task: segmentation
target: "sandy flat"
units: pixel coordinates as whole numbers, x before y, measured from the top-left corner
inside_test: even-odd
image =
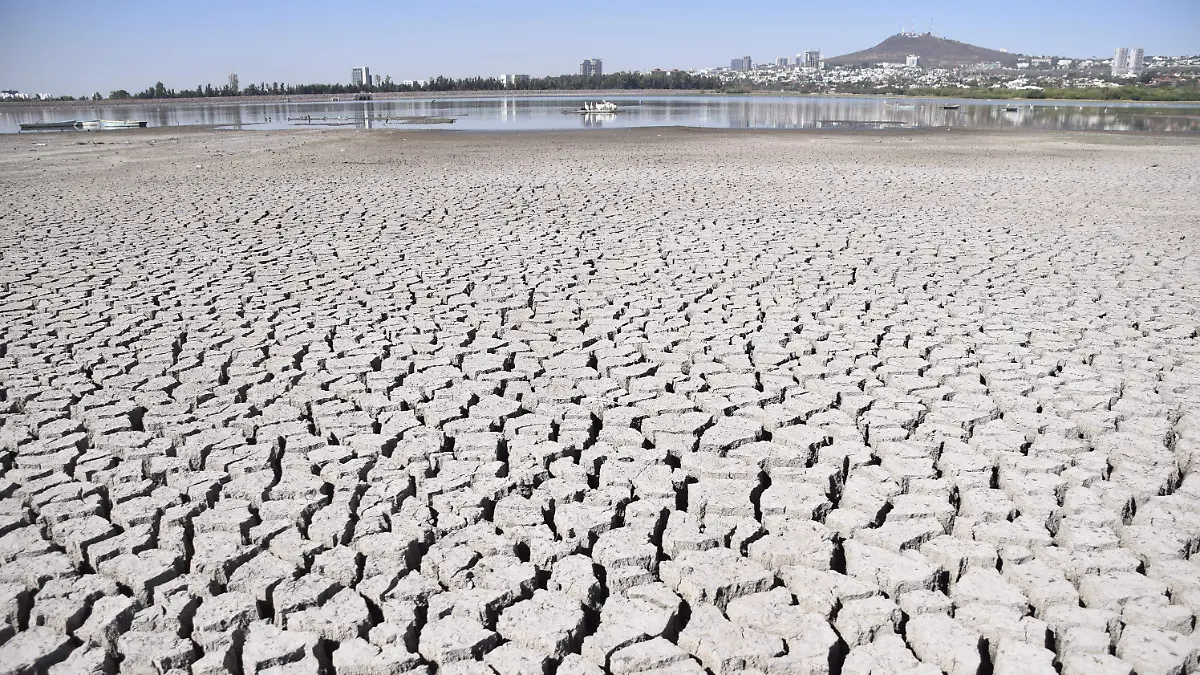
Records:
[[[1200,337],[1200,139],[1174,136],[979,132],[787,133],[673,129],[525,134],[382,131],[221,132],[173,128],[132,133],[19,135],[0,137],[0,672],[27,673],[697,673],[1197,673],[1200,666]]]

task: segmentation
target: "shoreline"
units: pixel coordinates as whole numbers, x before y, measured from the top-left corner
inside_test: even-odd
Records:
[[[544,140],[575,140],[592,139],[611,144],[631,140],[740,137],[748,140],[757,139],[804,137],[826,140],[870,139],[879,142],[923,139],[988,138],[999,137],[1018,138],[1024,141],[1054,140],[1107,143],[1200,145],[1200,134],[1153,131],[1018,129],[974,127],[919,127],[900,129],[847,129],[843,128],[803,129],[696,127],[678,126],[631,127],[592,130],[570,129],[540,129],[484,130],[444,128],[383,128],[369,130],[372,136],[401,136],[401,140],[443,138],[477,139],[492,138],[501,144],[516,139],[532,143]],[[365,130],[333,127],[270,129],[224,129],[218,125],[204,124],[169,127],[156,127],[106,131],[103,135],[62,132],[24,132],[0,135],[0,145],[7,138],[31,138],[64,139],[53,144],[59,146],[154,144],[169,140],[207,136],[217,138],[270,138],[329,142],[355,139]]]
[[[657,97],[740,97],[781,98],[865,98],[944,101],[1013,102],[1035,104],[1051,104],[1076,103],[1126,105],[1150,107],[1200,107],[1200,101],[1163,101],[1120,99],[1023,98],[982,98],[933,95],[837,93],[813,93],[778,91],[724,92],[715,90],[643,89],[601,90],[497,90],[429,92],[394,92],[374,94],[371,102],[385,102],[395,100],[489,99],[496,98],[556,98],[648,96]],[[90,107],[122,107],[142,105],[250,105],[329,102],[334,95],[324,94],[291,95],[263,95],[222,97],[100,100],[48,101],[14,100],[0,101],[0,109],[44,109]],[[342,102],[356,102],[342,97],[351,95],[338,95]]]

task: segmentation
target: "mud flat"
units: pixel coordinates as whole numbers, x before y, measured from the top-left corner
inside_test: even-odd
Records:
[[[482,135],[428,132],[127,133],[6,138],[0,150],[0,665],[3,673],[673,674],[969,673],[1158,674],[1199,672],[1200,504],[1200,143],[1184,138],[996,133],[776,134],[672,130]]]

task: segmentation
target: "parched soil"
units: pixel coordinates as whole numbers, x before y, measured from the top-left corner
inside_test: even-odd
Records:
[[[0,673],[660,675],[1200,673],[1200,185],[1200,140],[1132,135],[961,132],[787,133],[673,129],[523,134],[343,130],[246,133],[175,129],[90,135],[48,134],[0,137]]]

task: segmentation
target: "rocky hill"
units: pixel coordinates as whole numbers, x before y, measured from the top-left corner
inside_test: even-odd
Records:
[[[834,65],[864,65],[878,63],[904,63],[907,55],[918,55],[922,66],[933,67],[952,67],[988,62],[997,62],[1007,65],[1015,64],[1020,55],[985,48],[935,36],[930,33],[918,34],[903,33],[891,36],[872,48],[828,59],[826,63]]]

